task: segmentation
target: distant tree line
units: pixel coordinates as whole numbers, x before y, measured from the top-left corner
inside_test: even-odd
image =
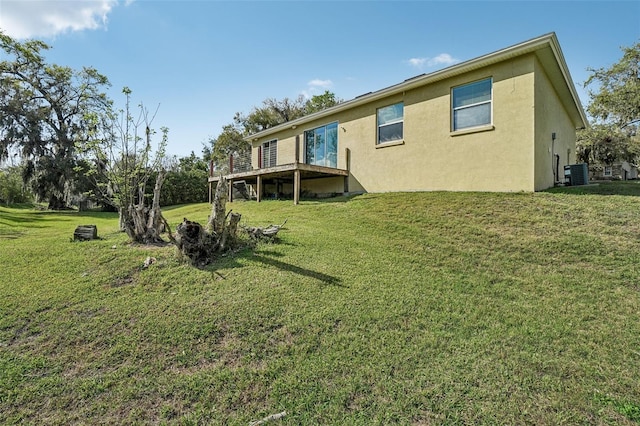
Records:
[[[170,159],[164,154],[169,130],[162,127],[163,140],[153,158],[151,143],[155,131],[151,126],[154,114],[141,104],[138,112],[129,107],[130,88],[122,89],[127,101],[124,108],[118,110],[104,92],[110,85],[108,78],[89,66],[78,70],[46,62],[43,52],[51,47],[39,40],[16,41],[0,31],[0,47],[4,59],[0,63],[0,167],[0,203],[9,204],[33,201],[47,203],[48,209],[62,209],[94,203],[105,209],[117,210],[127,216],[153,198],[154,182],[158,183],[160,205],[168,205],[208,201],[207,177],[210,159],[217,165],[226,166],[230,155],[250,152],[250,144],[243,140],[245,136],[324,109],[342,101],[329,91],[308,99],[301,96],[295,99],[268,99],[248,114],[236,113],[230,124],[224,126],[221,133],[206,144],[201,158],[192,153],[186,158]],[[11,166],[6,165],[11,156]]]
[[[129,108],[130,89],[124,88],[126,107],[118,110],[104,92],[110,85],[108,78],[89,66],[77,70],[46,62],[43,52],[51,47],[38,39],[19,42],[0,32],[0,48],[4,58],[0,63],[0,167],[0,201],[3,205],[33,201],[46,202],[50,209],[65,209],[84,199],[121,212],[126,217],[138,210],[153,210],[144,203],[153,199],[163,205],[204,202],[208,199],[207,179],[209,163],[212,159],[220,174],[225,172],[231,155],[243,156],[249,162],[251,146],[244,137],[339,104],[343,101],[328,91],[310,98],[266,99],[247,114],[238,112],[216,137],[205,143],[201,158],[195,155],[173,160],[166,157],[164,151],[168,138],[168,129],[162,128],[162,141],[153,157],[151,145],[155,132],[151,125],[154,115],[141,104],[138,113]],[[617,160],[626,160],[637,164],[640,159],[640,43],[623,49],[623,57],[609,68],[590,69],[591,75],[584,85],[589,88],[590,102],[587,109],[593,123],[578,134],[578,160],[609,164]]]
[[[344,101],[330,91],[326,91],[322,94],[315,95],[308,99],[301,95],[293,100],[286,97],[281,100],[270,98],[263,101],[261,106],[254,107],[249,114],[236,113],[231,123],[223,126],[222,131],[217,137],[209,140],[203,151],[204,157],[213,160],[217,170],[223,174],[227,172],[230,156],[236,156],[247,161],[250,157],[251,144],[243,139],[244,137],[331,107]]]
[[[108,79],[93,68],[85,67],[79,70],[47,63],[42,53],[51,47],[37,39],[19,42],[0,32],[0,49],[3,53],[3,59],[0,63],[0,167],[0,198],[0,204],[11,204],[37,201],[47,203],[49,209],[65,209],[88,201],[108,209],[118,210],[118,197],[131,181],[114,182],[121,175],[138,176],[137,184],[145,186],[144,197],[150,199],[154,188],[141,178],[155,180],[160,170],[164,173],[160,202],[164,205],[208,201],[208,191],[206,183],[208,162],[193,155],[170,162],[161,151],[156,165],[150,160],[151,148],[149,144],[154,131],[141,117],[133,117],[133,111],[118,110],[104,92],[110,85]],[[125,87],[124,92],[128,99],[131,91]],[[140,198],[135,189],[133,198]],[[113,173],[106,173],[110,166]]]

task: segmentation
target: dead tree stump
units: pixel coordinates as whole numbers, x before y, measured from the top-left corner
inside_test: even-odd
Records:
[[[182,223],[176,229],[175,244],[182,255],[188,258],[193,265],[201,267],[211,262],[219,255],[234,248],[237,244],[237,228],[241,218],[241,214],[230,212],[225,215],[226,207],[227,182],[222,176],[218,183],[210,217],[206,229],[198,223],[184,218]]]
[[[81,225],[76,228],[74,232],[74,241],[83,241],[92,240],[97,238],[97,225]]]
[[[217,248],[212,234],[208,233],[199,223],[184,218],[182,223],[177,226],[175,239],[178,250],[195,265],[205,265],[210,262],[213,255]]]
[[[177,226],[174,241],[177,248],[184,257],[188,258],[193,265],[200,267],[207,265],[220,255],[239,246],[237,233],[241,218],[241,214],[230,211],[226,214],[227,188],[227,181],[221,177],[217,186],[210,216],[206,228],[196,222],[184,218],[182,223]],[[278,232],[285,224],[287,220],[281,225],[271,225],[266,228],[250,228],[242,227],[252,239],[275,239]]]

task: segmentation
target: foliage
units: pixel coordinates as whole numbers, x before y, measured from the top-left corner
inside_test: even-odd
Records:
[[[22,168],[18,166],[12,166],[4,169],[0,169],[0,203],[7,205],[22,203],[27,203],[33,201],[33,196],[29,190],[24,185],[22,179]]]
[[[208,175],[207,171],[199,169],[193,169],[189,170],[168,170],[162,188],[160,202],[162,206],[166,206],[182,204],[207,202],[208,198],[208,188],[206,184]]]
[[[182,204],[208,202],[208,186],[202,183],[207,181],[208,173],[208,163],[191,152],[190,156],[178,158],[172,167],[168,167],[161,192],[160,203],[163,206]],[[157,174],[152,174],[151,180],[154,181]],[[151,193],[147,191],[148,196],[151,197]]]
[[[239,124],[236,121],[234,124],[230,124],[223,126],[223,130],[218,137],[210,141],[211,148],[210,153],[210,158],[213,162],[217,173],[224,174],[229,173],[229,158],[232,156],[239,161],[238,167],[246,167],[250,165],[250,152],[251,144],[243,139],[244,134]]]
[[[270,128],[322,110],[336,105],[342,101],[329,91],[325,91],[322,95],[315,95],[308,99],[301,95],[295,99],[285,98],[281,100],[270,98],[264,100],[261,107],[254,107],[252,111],[246,116],[238,113],[234,118],[234,122],[243,130],[245,135],[254,134]]]
[[[251,166],[250,150],[251,146],[249,142],[245,141],[244,137],[325,109],[339,104],[343,101],[330,91],[326,91],[321,95],[315,95],[307,100],[301,95],[295,99],[285,98],[281,100],[270,98],[263,101],[262,106],[253,108],[249,114],[236,113],[232,123],[224,126],[219,136],[209,142],[210,146],[205,148],[204,152],[205,156],[210,156],[220,173],[227,173],[229,165],[229,157],[234,155],[234,167],[237,166],[241,170]]]
[[[120,111],[119,115],[111,114],[107,117],[92,115],[90,139],[81,145],[86,158],[91,159],[95,162],[86,176],[94,178],[94,196],[115,207],[119,211],[121,228],[126,231],[132,241],[145,244],[161,242],[160,233],[164,226],[160,209],[160,197],[162,185],[166,176],[165,162],[165,150],[168,139],[168,128],[161,128],[162,140],[153,154],[152,137],[155,132],[151,127],[155,114],[151,117],[148,109],[140,102],[138,117],[133,117],[130,105],[131,90],[126,86],[122,91],[126,98],[125,109]],[[153,175],[155,179],[151,205],[148,205],[147,188]]]
[[[640,155],[640,146],[638,139],[616,126],[605,124],[595,124],[590,127],[582,130],[578,133],[577,148],[577,156],[580,161],[588,163],[603,164],[612,164],[617,161],[624,161],[635,162]]]
[[[592,117],[599,121],[613,123],[622,128],[640,120],[640,41],[633,46],[623,48],[623,56],[619,61],[608,68],[590,69],[591,75],[585,82],[585,86],[598,85],[597,89],[588,90],[591,100],[588,110]]]
[[[193,151],[188,157],[183,157],[178,159],[177,162],[176,171],[186,172],[198,170],[203,171],[208,171],[208,162],[199,157],[197,157]]]
[[[43,53],[50,47],[41,41],[33,40],[20,43],[0,32],[0,47],[10,60],[0,61],[0,159],[7,156],[10,147],[18,147],[25,161],[24,177],[39,198],[48,200],[50,209],[66,208],[71,195],[78,192],[75,185],[80,175],[76,173],[77,159],[76,144],[86,141],[89,134],[87,116],[91,114],[104,114],[110,107],[110,102],[102,90],[109,85],[108,79],[93,68],[86,67],[79,71],[46,62]]]
[[[335,94],[327,90],[322,94],[313,96],[305,102],[304,115],[308,115],[317,112],[319,112],[330,107],[337,105],[344,100],[337,98]]]
[[[588,92],[591,100],[587,110],[595,121],[593,127],[581,130],[578,135],[578,156],[581,161],[608,164],[623,160],[633,162],[637,162],[640,157],[640,142],[638,134],[638,128],[640,124],[640,43],[636,43],[633,47],[623,48],[623,57],[616,63],[608,68],[590,69],[591,75],[585,83],[585,87],[592,87]]]
[[[620,182],[527,194],[447,193],[374,194],[293,204],[283,201],[231,203],[230,207],[259,226],[290,219],[278,236],[283,244],[266,244],[221,258],[212,268],[200,270],[177,261],[174,247],[142,247],[127,244],[114,214],[44,212],[0,207],[0,270],[12,279],[0,281],[0,424],[246,424],[274,413],[288,412],[276,425],[337,424],[359,425],[380,424],[566,424],[637,425],[640,391],[638,298],[640,238],[640,183]],[[211,208],[207,203],[163,210],[173,227],[187,217],[205,224]],[[68,242],[76,225],[96,223],[101,239],[84,243]],[[157,259],[149,268],[141,267],[148,256]]]

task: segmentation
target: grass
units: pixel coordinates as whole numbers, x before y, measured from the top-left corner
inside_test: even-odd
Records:
[[[625,182],[528,194],[449,193],[373,194],[291,205],[289,200],[231,204],[247,224],[261,226],[288,220],[279,244],[266,244],[223,258],[204,271],[180,263],[173,247],[132,247],[116,229],[117,216],[101,213],[58,213],[0,207],[0,423],[46,424],[244,424],[284,410],[288,415],[274,423],[285,425],[312,424],[639,424],[640,416],[640,183]],[[210,206],[203,204],[167,208],[164,212],[174,227],[184,217],[205,223]],[[79,243],[69,242],[76,225],[96,223],[101,240]],[[148,255],[159,259],[149,269],[140,267]]]

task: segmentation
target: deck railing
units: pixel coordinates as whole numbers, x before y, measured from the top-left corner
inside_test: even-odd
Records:
[[[245,152],[237,152],[231,155],[226,159],[222,161],[218,161],[210,160],[209,175],[211,177],[248,171],[253,169],[251,162],[251,151],[249,150]]]

